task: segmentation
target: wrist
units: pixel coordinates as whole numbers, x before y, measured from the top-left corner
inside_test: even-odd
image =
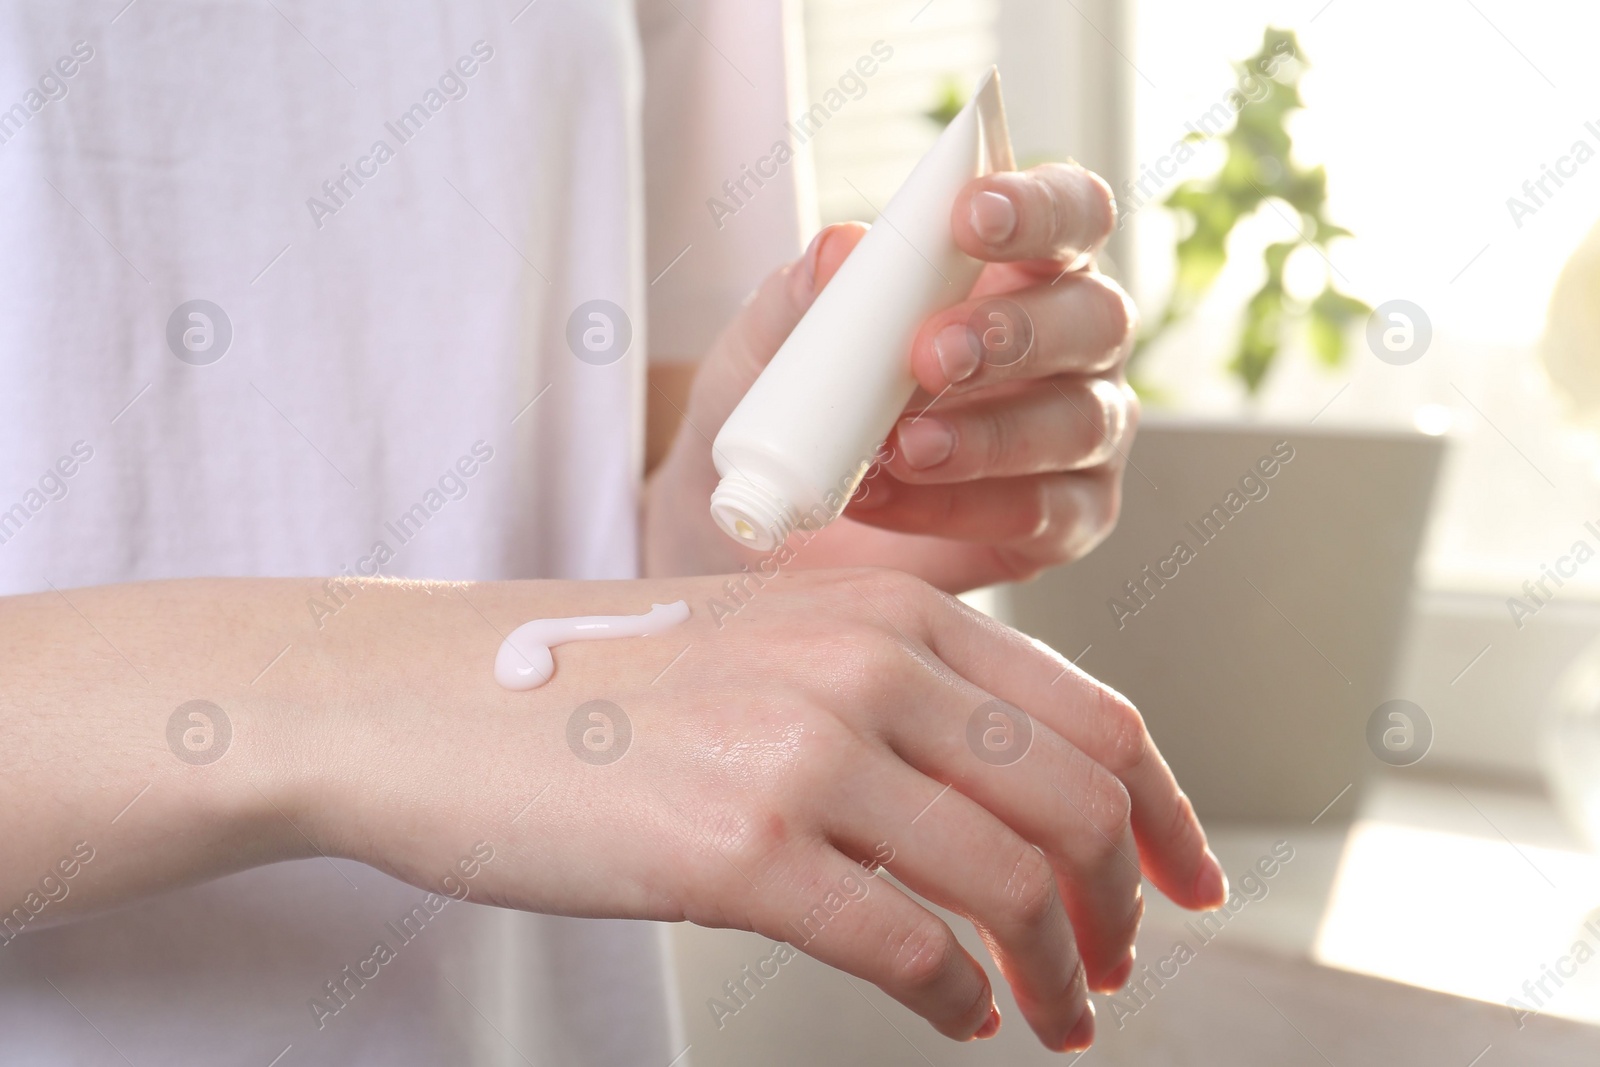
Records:
[[[364,583],[353,608],[328,625],[317,653],[323,663],[310,672],[290,719],[300,719],[282,787],[289,803],[303,806],[305,834],[326,854],[356,859],[419,887],[439,893],[442,876],[480,842],[503,846],[517,813],[569,758],[559,704],[573,684],[602,687],[601,679],[580,677],[566,661],[560,676],[530,693],[511,693],[493,681],[494,656],[504,635],[530,618],[637,612],[637,595],[628,596],[627,583],[544,581],[482,583]]]
[[[168,825],[191,825],[204,840],[214,840],[234,869],[330,853],[321,818],[321,793],[327,788],[331,750],[337,747],[318,723],[311,692],[328,684],[311,684],[318,665],[315,643],[295,630],[301,608],[297,589],[285,597],[285,587],[298,583],[250,579],[190,579],[171,584],[182,589],[173,600],[203,611],[206,604],[234,605],[217,627],[230,636],[190,657],[202,661],[159,705],[166,750],[167,778],[177,786],[173,800],[194,814],[194,818],[172,817]]]
[[[41,870],[72,847],[85,872],[68,897],[43,918],[53,921],[257,866],[317,854],[290,820],[303,821],[298,791],[288,771],[281,697],[248,682],[283,644],[274,612],[281,599],[274,583],[194,579],[74,589],[69,604],[115,637],[124,670],[82,669],[95,658],[33,656],[44,668],[10,691],[54,708],[49,730],[23,730],[24,749],[37,755],[30,769],[8,784],[18,795],[53,798],[30,818],[19,854]],[[50,594],[42,614],[20,597],[11,611],[44,640],[59,644],[52,628],[61,594]]]

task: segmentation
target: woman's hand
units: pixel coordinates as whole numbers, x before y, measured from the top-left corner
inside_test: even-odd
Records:
[[[483,841],[495,854],[470,883],[470,900],[545,912],[657,919],[754,930],[877,985],[954,1039],[988,1036],[998,1022],[985,972],[918,896],[968,917],[983,934],[1027,1021],[1050,1049],[1087,1047],[1094,1029],[1087,990],[1114,991],[1128,978],[1142,906],[1141,871],[1181,906],[1217,906],[1225,897],[1224,878],[1188,802],[1127,701],[1019,634],[898,571],[861,569],[784,575],[760,585],[747,577],[599,583],[500,583],[381,594],[411,599],[391,640],[349,630],[362,651],[339,707],[315,713],[335,766],[314,835],[324,851],[353,856],[441,894],[440,876]],[[692,606],[690,621],[652,637],[560,646],[553,680],[530,693],[502,692],[489,676],[498,636],[533,616],[632,612],[681,597]],[[885,867],[899,885],[864,868]]]
[[[1110,189],[1099,177],[1075,165],[1048,165],[976,179],[958,197],[950,220],[958,246],[987,264],[970,298],[924,321],[908,354],[919,389],[888,441],[892,456],[835,523],[808,544],[799,557],[803,566],[893,565],[951,591],[1031,576],[1047,567],[1080,558],[1115,526],[1125,457],[1138,419],[1138,404],[1122,373],[1137,321],[1134,305],[1116,284],[1093,270],[1093,258],[1115,228],[1115,205]],[[824,228],[801,259],[770,276],[710,352],[696,380],[674,447],[650,481],[646,527],[646,569],[652,574],[724,572],[759,558],[726,540],[709,519],[706,502],[717,480],[710,453],[711,438],[866,229],[860,223]]]
[[[563,914],[677,920],[757,931],[878,985],[955,1039],[993,1032],[989,980],[924,899],[968,917],[983,934],[1027,1021],[1050,1048],[1084,1047],[1093,1034],[1086,989],[1113,990],[1127,980],[1141,908],[1141,873],[1182,906],[1217,906],[1226,883],[1191,809],[1132,706],[1030,640],[899,571],[857,569],[648,581],[479,583],[270,579],[155,582],[0,598],[0,637],[14,654],[0,662],[1,807],[7,848],[0,856],[0,899],[28,907],[27,931],[160,891],[274,861],[330,855],[362,860],[443,897]],[[634,613],[681,597],[692,606],[689,620],[654,636],[560,645],[553,679],[533,691],[509,693],[492,680],[502,636],[531,618]],[[329,597],[339,606],[312,619],[306,605]]]

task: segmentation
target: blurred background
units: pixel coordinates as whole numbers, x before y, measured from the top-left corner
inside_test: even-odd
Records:
[[[1102,265],[1138,298],[1145,326],[1133,373],[1145,405],[1118,533],[1085,562],[1025,586],[982,591],[972,602],[1043,640],[1133,697],[1194,800],[1239,894],[1221,919],[1199,927],[1153,893],[1132,990],[1097,1002],[1101,1036],[1089,1063],[1574,1063],[1600,1053],[1600,734],[1600,554],[1600,71],[1591,60],[1600,6],[1576,2],[1318,0],[1200,4],[1163,0],[803,0],[808,68],[814,95],[882,39],[895,56],[812,142],[821,219],[872,219],[988,64],[999,63],[1019,162],[1073,158],[1107,177],[1124,221]],[[681,928],[678,967],[695,1063],[1048,1063],[1018,1024],[992,1042],[951,1047],[878,992],[799,958],[719,1024],[709,1003],[771,948],[750,935]]]

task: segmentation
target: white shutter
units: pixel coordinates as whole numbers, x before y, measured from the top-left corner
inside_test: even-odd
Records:
[[[946,82],[954,81],[965,96],[998,55],[999,0],[804,0],[807,82],[804,97],[808,105],[821,103],[829,89],[839,89],[841,76],[856,72],[856,63],[880,41],[894,52],[864,79],[865,91],[834,111],[812,138],[821,220],[826,223],[848,219],[872,220],[936,138],[941,127],[925,115],[940,102]]]

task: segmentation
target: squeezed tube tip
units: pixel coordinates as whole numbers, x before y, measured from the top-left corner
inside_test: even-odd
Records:
[[[710,509],[713,519],[721,530],[738,543],[756,551],[767,552],[775,550],[786,540],[792,525],[789,520],[790,509],[780,495],[748,476],[738,472],[732,472],[722,478],[711,497]]]

